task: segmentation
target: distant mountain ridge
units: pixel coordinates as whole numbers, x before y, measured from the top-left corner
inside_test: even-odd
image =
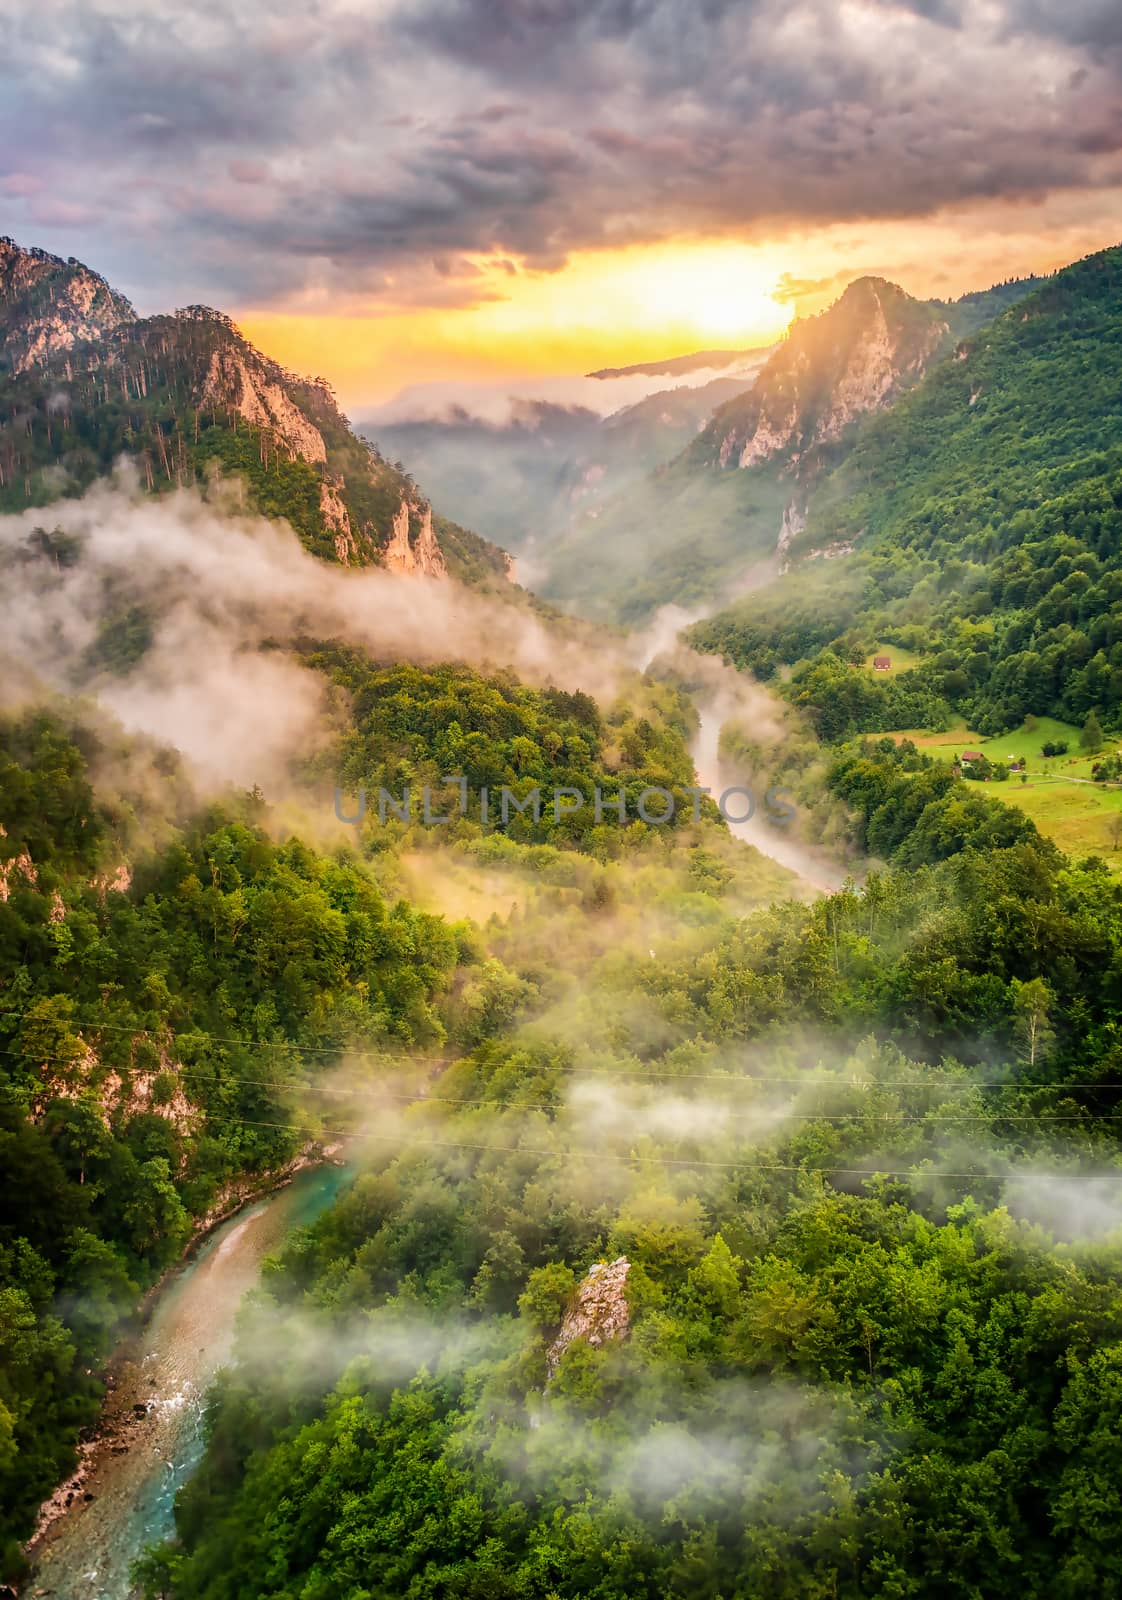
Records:
[[[132,456],[149,491],[204,481],[216,467],[244,481],[252,504],[267,515],[286,517],[312,554],[345,565],[379,564],[398,572],[440,577],[448,572],[477,581],[505,580],[510,566],[504,552],[434,513],[408,473],[386,462],[355,436],[324,380],[297,377],[255,349],[224,314],[200,305],[144,320],[89,267],[3,240],[0,244],[0,408],[21,418],[21,426],[0,428],[0,509],[18,509],[79,490],[111,469],[120,455]]]
[[[693,352],[679,356],[636,363],[620,367],[601,368],[586,375],[591,378],[604,380],[637,375],[662,376],[681,376],[708,369],[718,370],[745,363],[757,363],[766,357],[772,346],[760,346],[746,349],[716,349]]]
[[[451,408],[438,418],[420,417],[413,421],[357,423],[360,432],[385,454],[413,462],[438,506],[519,555],[565,533],[575,515],[586,513],[672,459],[689,443],[720,403],[743,391],[755,374],[742,366],[738,373],[693,386],[683,383],[654,393],[605,417],[585,405],[568,406],[545,400],[517,400],[506,423],[487,422],[463,408]]]

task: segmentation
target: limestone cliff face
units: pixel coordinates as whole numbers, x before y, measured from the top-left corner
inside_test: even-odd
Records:
[[[107,333],[136,320],[130,302],[112,290],[104,279],[74,259],[67,261],[39,250],[23,250],[7,237],[0,237],[0,314],[6,327],[0,364],[19,374],[44,363],[48,358],[68,352],[77,345],[100,342]]]
[[[7,902],[20,877],[33,888],[38,888],[38,875],[37,870],[27,850],[22,850],[14,855],[0,859],[0,903]],[[5,827],[0,823],[0,840],[7,837]]]
[[[105,903],[108,893],[126,893],[132,883],[132,867],[126,862],[122,862],[114,871],[95,876],[90,885],[96,892],[101,903]]]
[[[96,1050],[83,1040],[83,1052],[63,1068],[48,1062],[39,1064],[39,1080],[32,1093],[29,1112],[32,1121],[40,1122],[52,1102],[89,1097],[106,1129],[122,1119],[142,1113],[158,1116],[170,1122],[181,1135],[196,1132],[203,1117],[201,1109],[189,1100],[180,1077],[181,1066],[163,1046],[159,1046],[159,1065],[151,1070],[104,1068]],[[170,1096],[163,1092],[159,1099],[153,1097],[158,1078],[175,1080]]]
[[[442,578],[446,575],[446,565],[432,526],[431,508],[427,505],[409,501],[404,496],[393,520],[391,536],[383,551],[384,564],[389,570],[403,574]]]
[[[326,527],[333,536],[336,555],[341,564],[350,566],[357,556],[357,548],[349,512],[342,496],[343,478],[332,474],[325,477],[320,487],[320,510]]]
[[[784,509],[777,546],[777,554],[782,558],[793,541],[806,529],[806,513],[795,499]]]
[[[75,434],[98,434],[105,461],[127,453],[135,457],[144,487],[152,493],[206,482],[217,467],[237,472],[266,515],[287,517],[304,546],[319,558],[354,567],[380,562],[392,571],[444,579],[450,572],[471,582],[506,571],[503,552],[448,522],[434,529],[431,509],[405,469],[356,436],[326,381],[294,375],[253,347],[223,312],[195,304],[171,313],[138,320],[125,300],[85,266],[0,239],[0,414],[19,413],[22,426],[0,430],[0,503],[6,510],[65,480],[57,470],[73,449]],[[280,471],[287,462],[313,469],[317,483],[304,471]]]
[[[298,407],[264,362],[255,360],[252,350],[231,344],[214,351],[200,397],[202,405],[220,406],[235,413],[251,426],[269,431],[291,459],[301,458],[315,464],[325,464],[327,455],[324,437]]]
[[[574,1341],[582,1339],[595,1346],[625,1337],[629,1327],[629,1308],[625,1292],[629,1268],[628,1258],[621,1257],[610,1263],[597,1262],[578,1286],[574,1300],[565,1313],[559,1333],[547,1353],[548,1377],[553,1377],[565,1352]]]
[[[752,389],[717,410],[691,454],[698,463],[740,470],[773,461],[802,481],[814,476],[828,449],[860,417],[884,408],[921,377],[932,361],[944,352],[951,336],[948,325],[931,306],[916,301],[885,280],[866,277],[851,284],[835,305],[819,316],[799,321],[765,366]]]

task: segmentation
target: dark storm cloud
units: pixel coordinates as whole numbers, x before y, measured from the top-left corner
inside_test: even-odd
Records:
[[[1096,54],[1122,51],[1122,9],[1116,0],[1071,0],[1061,5],[1052,0],[1026,0],[1025,22],[1040,32]]]
[[[186,8],[171,0],[0,0],[0,230],[82,255],[114,274],[144,303],[191,298],[259,302],[309,289],[446,305],[474,294],[469,256],[487,251],[549,270],[577,248],[695,233],[753,236],[784,225],[923,215],[972,198],[1025,198],[1122,179],[1122,10],[1115,0],[982,0],[464,0],[388,0],[364,9],[351,0],[221,0],[212,8]]]

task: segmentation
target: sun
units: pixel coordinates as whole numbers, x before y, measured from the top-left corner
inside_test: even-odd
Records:
[[[727,241],[638,246],[575,253],[561,270],[549,273],[528,271],[493,279],[494,298],[455,318],[498,343],[517,339],[526,351],[555,351],[567,341],[616,353],[626,347],[653,355],[718,344],[745,346],[771,343],[784,332],[792,317],[791,307],[774,298],[779,275],[775,260],[760,248]],[[485,282],[489,276],[489,262],[476,263]]]
[[[627,264],[634,285],[636,322],[652,329],[689,328],[704,339],[746,344],[771,342],[785,330],[791,319],[791,308],[774,299],[775,276],[748,246],[721,243],[679,247]]]
[[[788,257],[776,247],[721,240],[639,245],[574,252],[560,268],[542,271],[500,255],[470,258],[472,294],[460,306],[432,308],[421,306],[379,307],[368,315],[250,315],[239,318],[252,337],[298,370],[327,371],[344,395],[376,393],[375,375],[385,384],[385,397],[404,384],[444,379],[496,379],[509,374],[573,374],[708,349],[743,349],[771,344],[781,337],[792,319],[792,307],[774,296]]]

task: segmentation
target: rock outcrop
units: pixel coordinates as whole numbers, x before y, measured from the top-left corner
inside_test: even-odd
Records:
[[[132,868],[127,862],[123,862],[113,871],[98,875],[93,878],[90,885],[96,892],[100,902],[104,905],[108,893],[126,893],[132,883]]]
[[[884,408],[920,378],[934,359],[944,353],[950,340],[950,327],[933,306],[916,301],[896,286],[882,279],[863,278],[850,285],[834,306],[818,316],[795,322],[786,341],[776,350],[749,391],[720,407],[690,453],[702,465],[742,469],[773,461],[804,483],[815,475],[827,451],[860,417]]]
[[[326,527],[333,537],[336,555],[341,564],[349,566],[358,554],[350,517],[342,492],[345,486],[343,478],[331,474],[322,481],[320,488],[320,510]]]
[[[427,505],[408,501],[404,496],[393,520],[391,536],[383,552],[384,564],[389,570],[403,574],[442,578],[447,574],[443,556],[433,530],[431,508]]]
[[[324,437],[297,406],[264,362],[255,362],[249,352],[230,345],[214,351],[200,398],[202,405],[218,406],[236,414],[251,426],[268,431],[293,460],[299,457],[313,464],[325,464],[327,455]]]
[[[7,902],[15,885],[13,879],[15,875],[21,877],[33,888],[38,888],[38,876],[36,868],[27,850],[21,851],[0,861],[0,902]],[[6,828],[0,823],[0,838],[7,838]]]
[[[130,303],[110,288],[103,278],[74,259],[65,260],[43,251],[21,249],[10,238],[0,237],[0,307],[5,331],[0,363],[16,373],[24,372],[80,344],[97,343],[115,329],[136,319]]]
[[[625,1337],[629,1327],[630,1314],[626,1293],[629,1264],[627,1257],[620,1257],[611,1263],[599,1262],[593,1265],[578,1287],[573,1302],[565,1312],[559,1332],[547,1353],[547,1375],[552,1379],[565,1352],[575,1340],[582,1339],[594,1346]]]

